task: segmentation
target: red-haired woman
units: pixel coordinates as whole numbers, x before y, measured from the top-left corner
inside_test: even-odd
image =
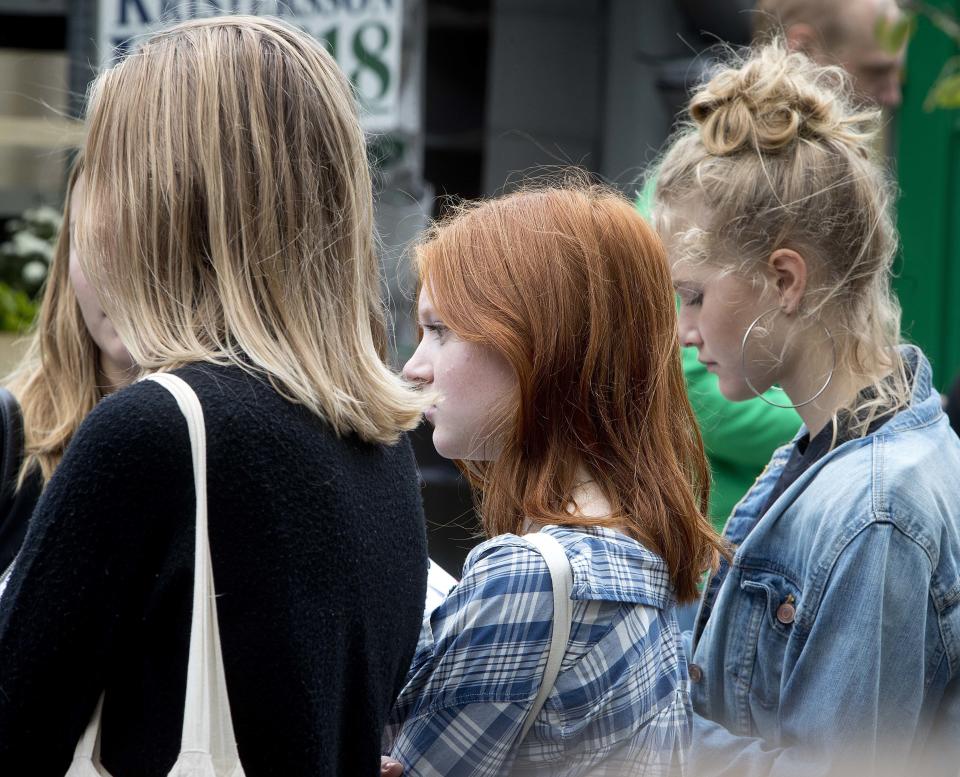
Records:
[[[674,297],[664,251],[655,235],[620,194],[578,181],[563,187],[526,190],[466,208],[433,229],[416,253],[421,285],[418,313],[424,336],[403,374],[436,396],[427,414],[437,451],[459,462],[475,486],[487,541],[470,553],[459,584],[424,624],[417,653],[387,730],[387,750],[411,775],[491,775],[505,772],[562,775],[622,773],[661,774],[682,763],[691,725],[686,669],[674,615],[674,602],[694,599],[699,574],[716,559],[721,546],[704,516],[709,478],[698,433],[685,395],[679,355]],[[554,612],[552,580],[545,560],[523,535],[539,531],[558,540],[572,570],[571,629],[557,677],[539,711],[534,707],[547,667]]]

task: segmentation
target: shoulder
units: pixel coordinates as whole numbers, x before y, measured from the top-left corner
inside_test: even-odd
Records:
[[[44,498],[56,493],[72,501],[88,496],[100,499],[105,494],[115,495],[140,493],[144,499],[170,486],[174,479],[190,473],[190,450],[187,426],[174,399],[165,389],[151,381],[140,381],[105,398],[87,415],[74,436],[52,478],[44,490]]]
[[[667,607],[673,598],[669,570],[663,558],[629,536],[606,527],[572,527],[551,525],[540,530],[558,541],[571,567],[572,579],[572,598],[647,605],[661,609]],[[470,554],[464,568],[463,582],[484,594],[495,595],[504,591],[533,593],[552,590],[552,581],[546,561],[527,539],[511,534],[505,534],[481,544]]]
[[[178,422],[183,418],[176,402],[166,389],[152,381],[139,381],[104,398],[84,420],[71,444],[71,448],[84,448],[88,454],[102,449],[112,451],[115,458],[134,449],[144,449],[162,448],[173,439],[179,440],[180,435],[174,433],[182,427],[183,437],[186,438],[186,425]]]
[[[550,575],[546,562],[534,546],[522,537],[512,534],[504,534],[488,540],[473,549],[466,560],[458,590],[470,591],[472,595],[486,597],[540,591],[550,588]]]
[[[290,398],[265,375],[231,364],[195,363],[173,373],[187,382],[199,396],[207,424],[208,442],[224,449],[244,450],[258,460],[270,455],[269,447],[282,456],[277,463],[289,468],[325,466],[330,469],[322,474],[327,481],[346,483],[346,479],[362,477],[364,473],[375,473],[380,478],[402,477],[405,484],[411,485],[420,500],[412,449],[405,434],[393,445],[369,443],[352,434],[338,434],[326,419]],[[357,498],[363,498],[363,489],[354,485],[352,489]],[[263,446],[263,439],[270,439],[275,445]]]
[[[933,422],[905,429],[883,428],[866,438],[848,443],[849,450],[840,449],[817,476],[818,486],[809,496],[835,508],[846,506],[845,513],[861,516],[863,523],[891,523],[908,536],[925,543],[932,533],[939,534],[944,521],[955,522],[960,518],[960,492],[955,488],[960,472],[960,442],[950,428],[944,415],[940,414]]]
[[[848,443],[827,462],[790,510],[799,524],[816,525],[817,542],[822,550],[832,547],[837,555],[857,547],[861,553],[874,544],[885,547],[891,542],[906,549],[910,546],[927,557],[930,565],[936,567],[945,547],[956,547],[956,555],[960,560],[960,495],[955,486],[960,472],[960,444],[941,415],[940,421],[904,430],[880,430],[866,438]]]
[[[425,625],[431,636],[429,649],[415,664],[409,688],[417,688],[418,708],[455,705],[484,701],[508,701],[528,700],[534,690],[552,633],[553,612],[552,587],[546,563],[530,544],[515,535],[502,535],[475,548],[465,565],[463,578],[431,615]]]
[[[935,565],[945,545],[953,546],[953,555],[960,555],[960,491],[956,488],[960,475],[960,442],[949,426],[946,417],[941,414],[933,423],[896,434],[878,434],[874,444],[874,468],[879,473],[874,492],[876,508],[879,514],[924,547]]]
[[[471,639],[469,630],[496,628],[500,625],[526,623],[541,636],[548,636],[552,609],[552,586],[549,570],[543,558],[530,543],[515,535],[505,534],[483,543],[471,552],[464,566],[461,580],[431,616],[431,626],[438,644],[446,641],[462,645]],[[498,633],[491,632],[483,639],[498,642],[529,639],[532,634],[505,631]]]
[[[87,553],[111,553],[124,544],[131,550],[142,546],[148,536],[154,540],[167,542],[169,528],[179,524],[179,517],[192,516],[193,488],[184,488],[183,483],[192,483],[191,458],[187,426],[173,398],[161,386],[138,382],[103,399],[84,420],[43,492],[31,519],[30,534],[37,543],[69,541],[71,547],[84,548]]]
[[[950,427],[946,415],[940,414],[933,422],[898,432],[887,434],[882,429],[876,434],[873,442],[872,461],[874,467],[883,477],[883,493],[890,505],[890,497],[905,491],[927,491],[935,494],[942,491],[956,493],[955,484],[960,471],[960,441]],[[911,494],[911,501],[922,494]]]

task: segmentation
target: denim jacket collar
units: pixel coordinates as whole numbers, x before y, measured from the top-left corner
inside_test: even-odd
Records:
[[[778,449],[754,486],[735,507],[724,530],[724,536],[735,545],[739,545],[758,523],[770,523],[778,519],[817,474],[831,462],[855,449],[868,445],[873,435],[890,435],[925,426],[935,421],[942,413],[940,396],[932,387],[932,368],[917,346],[905,345],[898,349],[913,375],[913,386],[909,405],[872,433],[839,445],[816,462],[788,488],[758,520],[758,514],[770,491],[779,478],[798,440],[809,432],[803,424],[792,441]]]

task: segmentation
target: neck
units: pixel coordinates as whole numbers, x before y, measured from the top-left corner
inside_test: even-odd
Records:
[[[835,375],[825,390],[815,401],[796,409],[812,438],[828,423],[837,411],[848,405],[856,395],[858,389],[854,388],[839,376]],[[807,400],[817,392],[827,378],[825,372],[816,384],[806,381],[800,381],[796,384],[783,383],[784,390],[792,403],[798,404]]]
[[[796,408],[812,439],[829,422],[838,411],[852,404],[856,397],[870,382],[861,375],[855,375],[834,365],[834,355],[831,348],[818,347],[805,350],[794,369],[781,377],[780,384],[793,404],[805,403],[823,388],[822,393],[813,401]],[[833,376],[826,382],[833,366]]]
[[[610,503],[600,486],[582,466],[578,466],[575,473],[575,478],[566,510],[571,515],[594,519],[608,518],[612,511]],[[543,525],[528,519],[524,523],[522,530],[525,533],[539,531]],[[616,526],[618,530],[625,531],[624,527]]]
[[[567,508],[568,512],[592,518],[602,518],[611,515],[611,507],[609,501],[598,484],[594,481],[582,466],[577,467],[575,483],[571,493],[571,501]]]
[[[100,350],[98,369],[98,383],[104,396],[109,394],[131,383],[134,376],[132,368],[119,364]]]

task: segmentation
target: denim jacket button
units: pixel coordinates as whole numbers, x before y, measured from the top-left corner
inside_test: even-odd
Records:
[[[693,683],[700,683],[703,677],[703,673],[701,667],[696,664],[690,664],[688,670],[689,675],[690,679]]]
[[[796,613],[796,608],[791,602],[783,602],[778,608],[776,615],[778,621],[785,625],[789,625],[794,621]]]

